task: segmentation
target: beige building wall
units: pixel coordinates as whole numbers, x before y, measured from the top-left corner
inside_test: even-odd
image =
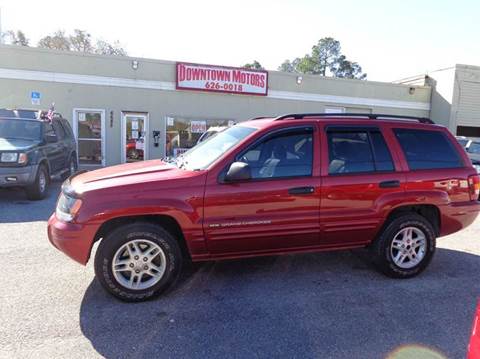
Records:
[[[148,150],[150,158],[159,158],[165,156],[165,141],[166,117],[179,117],[208,120],[220,119],[239,121],[258,116],[272,116],[295,112],[324,112],[326,108],[336,108],[346,112],[399,114],[426,117],[430,115],[431,88],[427,86],[412,86],[378,82],[327,78],[303,74],[300,85],[296,75],[269,70],[268,96],[255,96],[186,91],[175,90],[175,62],[137,58],[102,56],[0,45],[0,107],[46,109],[54,101],[56,109],[73,124],[73,110],[80,108],[105,110],[105,165],[121,163],[122,144],[121,139],[121,114],[126,111],[148,113],[150,121],[148,135],[149,145]],[[161,130],[160,147],[153,147],[152,130]],[[39,92],[41,96],[40,105],[31,105],[31,92]],[[132,61],[138,61],[138,70],[133,68]]]
[[[465,65],[457,64],[455,68],[455,76],[453,86],[453,90],[452,107],[450,121],[450,128],[452,132],[471,137],[480,137],[480,66]]]

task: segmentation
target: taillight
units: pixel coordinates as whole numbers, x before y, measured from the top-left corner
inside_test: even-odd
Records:
[[[479,200],[480,192],[480,176],[478,175],[473,175],[468,177],[469,190],[470,196],[470,200]]]

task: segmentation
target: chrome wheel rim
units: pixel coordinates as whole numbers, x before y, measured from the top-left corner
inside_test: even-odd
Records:
[[[123,287],[133,290],[142,290],[150,288],[160,281],[164,274],[166,269],[166,257],[164,252],[159,245],[149,240],[143,239],[137,239],[128,242],[121,246],[115,254],[112,263],[112,271],[115,278]]]
[[[414,267],[422,261],[426,254],[427,242],[426,237],[423,231],[416,227],[406,227],[397,232],[391,244],[390,252],[393,262],[399,267],[403,269],[409,269]]]
[[[46,182],[47,182],[45,173],[44,171],[40,171],[39,176],[39,189],[42,194],[45,191],[46,187]]]

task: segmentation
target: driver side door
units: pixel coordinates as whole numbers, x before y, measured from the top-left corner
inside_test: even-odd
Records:
[[[273,252],[285,249],[302,248],[319,245],[320,171],[319,167],[320,153],[317,132],[314,125],[283,128],[259,139],[238,152],[233,162],[238,161],[246,163],[251,167],[251,179],[230,183],[223,183],[219,180],[215,171],[210,172],[207,180],[204,204],[204,231],[209,251],[215,255],[243,255],[253,252]]]

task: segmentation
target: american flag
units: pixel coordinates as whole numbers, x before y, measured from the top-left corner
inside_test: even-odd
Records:
[[[52,104],[48,111],[46,115],[46,117],[49,121],[50,123],[53,119],[54,115],[54,105],[55,105],[53,102]]]

